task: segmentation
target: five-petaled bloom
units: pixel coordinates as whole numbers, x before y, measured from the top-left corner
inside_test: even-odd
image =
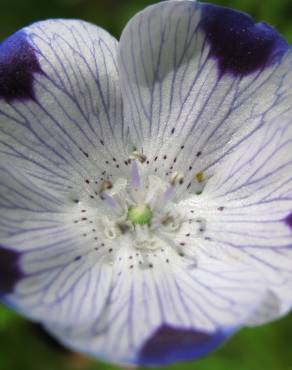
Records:
[[[52,20],[36,23],[12,35],[0,47],[1,218],[0,283],[1,301],[34,320],[40,321],[48,331],[69,347],[112,362],[153,365],[197,358],[214,349],[242,326],[261,324],[286,314],[292,307],[292,255],[291,240],[292,218],[292,91],[292,53],[288,44],[275,30],[264,23],[255,24],[249,16],[226,8],[189,1],[168,1],[147,8],[132,19],[126,27],[119,43],[105,31],[85,22],[73,20]]]

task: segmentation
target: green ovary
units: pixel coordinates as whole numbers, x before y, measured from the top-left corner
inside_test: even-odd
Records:
[[[128,220],[132,222],[133,224],[144,225],[149,225],[152,219],[153,215],[151,210],[148,206],[144,205],[136,205],[138,206],[133,206],[129,208],[128,213]]]

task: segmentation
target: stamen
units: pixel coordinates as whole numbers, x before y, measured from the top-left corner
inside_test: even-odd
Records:
[[[105,192],[100,194],[100,198],[106,202],[108,206],[109,206],[113,209],[117,210],[119,207],[118,203],[115,200],[115,199],[106,193]]]
[[[112,189],[113,185],[111,181],[107,180],[103,182],[99,190],[99,193],[102,193],[107,190]]]
[[[130,224],[130,222],[123,221],[121,222],[117,222],[116,226],[118,227],[121,233],[121,234],[125,234],[129,231],[133,231],[133,227],[134,228],[132,224]]]
[[[175,188],[176,187],[172,186],[170,187],[163,193],[162,198],[162,202],[165,203],[167,202],[174,196],[175,192]]]
[[[181,174],[177,172],[174,172],[171,177],[170,182],[171,185],[174,186],[178,184],[183,184],[184,178],[185,177]]]
[[[195,175],[198,182],[201,183],[205,180],[205,176],[204,172],[200,171],[202,172],[195,173],[197,174]]]
[[[112,240],[115,239],[120,235],[120,231],[115,222],[113,222],[108,218],[106,217],[101,220],[104,230],[103,230],[105,237]]]
[[[105,236],[109,239],[116,239],[118,235],[117,231],[115,227],[111,225],[111,226],[105,228],[104,231]]]
[[[134,161],[136,160],[132,161],[131,176],[131,185],[133,189],[139,189],[141,184],[140,176],[139,174],[139,170],[136,161]]]
[[[177,172],[175,172],[171,177],[170,182],[171,186],[167,188],[162,197],[162,200],[163,204],[167,202],[172,199],[176,192],[176,190],[175,186],[178,184],[182,184],[184,180],[184,176],[181,174]]]
[[[144,163],[145,162],[147,158],[143,153],[139,153],[138,151],[134,150],[132,154],[132,155],[129,156],[129,159],[133,160],[137,160],[141,162],[142,163]]]
[[[175,217],[171,215],[167,215],[161,220],[161,224],[169,231],[174,232],[178,230],[180,228],[181,224],[181,220],[179,216]]]

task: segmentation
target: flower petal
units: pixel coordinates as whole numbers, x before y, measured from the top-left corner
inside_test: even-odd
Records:
[[[197,358],[214,349],[231,335],[235,330],[241,326],[260,303],[264,296],[266,287],[261,277],[247,266],[241,263],[229,264],[219,258],[212,261],[202,258],[196,268],[188,268],[189,262],[170,250],[158,250],[148,257],[149,268],[141,265],[141,254],[129,251],[120,255],[113,267],[114,271],[111,292],[103,315],[89,326],[77,327],[47,326],[53,334],[69,347],[112,362],[142,365],[158,365],[178,361]]]
[[[83,184],[88,175],[94,175],[94,180],[99,181],[104,171],[118,171],[116,166],[109,167],[109,161],[123,153],[123,126],[122,101],[119,86],[116,58],[117,42],[106,32],[86,22],[71,20],[51,20],[33,24],[11,36],[0,45],[0,145],[1,161],[19,167],[43,180],[45,185],[52,177],[57,183],[54,187],[61,191],[66,185],[74,186]]]
[[[50,192],[43,189],[36,181],[34,182],[22,169],[0,166],[0,204],[1,218],[0,223],[1,243],[7,247],[17,250],[21,253],[39,247],[48,242],[47,238],[53,231],[54,227],[58,228],[58,221],[64,219],[64,214],[66,214],[65,203],[63,195],[55,192]],[[43,240],[39,239],[43,234]]]
[[[276,117],[243,142],[216,168],[216,172],[206,185],[204,193],[199,197],[180,205],[185,209],[198,215],[205,220],[205,250],[212,255],[225,252],[231,259],[243,261],[256,269],[266,279],[269,290],[262,306],[251,319],[251,323],[258,324],[280,317],[291,310],[292,306],[292,236],[290,224],[292,205],[292,153],[291,149],[292,137],[292,124],[291,117],[292,107],[286,113]]]
[[[290,90],[290,83],[292,72],[290,50],[285,40],[272,28],[263,23],[255,24],[249,16],[230,9],[189,1],[170,1],[151,6],[137,15],[129,22],[122,35],[120,44],[119,61],[121,76],[121,87],[124,94],[125,112],[134,144],[147,158],[151,169],[166,177],[177,171],[185,176],[185,186],[190,186],[196,173],[204,172],[207,178],[213,174],[214,170],[213,166],[253,132],[278,113],[285,111],[291,105]]]
[[[1,215],[0,228],[1,247],[0,255],[6,267],[1,269],[0,278],[1,299],[33,319],[67,324],[98,316],[106,300],[111,274],[107,268],[99,268],[101,256],[100,241],[92,225],[93,209],[96,215],[97,190],[106,178],[110,178],[114,172],[121,172],[119,161],[123,152],[123,126],[122,101],[119,88],[116,58],[117,41],[104,31],[85,22],[69,20],[52,20],[33,24],[13,35],[0,45],[0,151],[1,155],[0,208]],[[87,300],[94,302],[79,310],[80,300]]]
[[[0,202],[1,214],[0,227],[1,235],[0,258],[0,299],[32,319],[56,324],[71,325],[91,321],[101,313],[107,300],[110,289],[112,270],[107,259],[109,253],[107,247],[103,242],[103,237],[95,228],[90,211],[85,204],[79,204],[64,198],[61,194],[46,191],[31,179],[20,168],[14,173],[15,169],[0,167]],[[97,211],[94,207],[94,216]]]

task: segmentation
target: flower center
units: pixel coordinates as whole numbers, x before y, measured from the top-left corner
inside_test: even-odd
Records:
[[[188,187],[182,192],[188,177],[178,172],[171,172],[168,178],[150,172],[147,166],[143,166],[146,159],[134,153],[127,163],[131,165],[130,173],[125,173],[125,176],[118,177],[113,181],[112,177],[108,176],[104,178],[102,183],[97,183],[94,192],[95,196],[90,195],[89,209],[82,200],[72,199],[80,206],[81,218],[73,220],[81,228],[83,237],[88,238],[93,236],[95,245],[94,250],[102,255],[107,255],[104,261],[113,263],[124,258],[124,252],[128,250],[131,260],[137,258],[141,267],[154,265],[152,258],[156,257],[161,253],[175,252],[187,262],[190,257],[193,264],[193,258],[188,255],[193,253],[189,248],[189,240],[194,237],[205,238],[206,220],[197,216],[195,210],[187,208],[183,205],[187,198],[193,196]],[[197,181],[203,187],[205,175],[200,173],[195,176]],[[193,194],[197,194],[197,189],[192,189]],[[86,184],[90,184],[90,180],[85,180]],[[168,256],[164,261],[169,262]]]
[[[151,175],[144,173],[140,174],[139,164],[132,158],[131,169],[131,175],[129,179],[125,178],[118,178],[115,183],[105,184],[108,186],[102,186],[100,192],[100,198],[104,204],[103,209],[98,211],[97,226],[108,241],[116,242],[117,246],[123,245],[144,251],[154,250],[165,246],[165,241],[168,237],[172,240],[173,235],[169,235],[177,232],[183,222],[182,218],[176,209],[176,205],[173,199],[175,195],[175,190],[177,183],[182,181],[182,176],[177,174],[168,182],[164,181],[156,175]]]
[[[152,219],[153,215],[153,214],[151,210],[148,206],[141,204],[142,205],[132,206],[130,207],[127,216],[129,221],[131,221],[135,226],[135,224],[142,225],[149,225]]]
[[[94,251],[102,256],[100,260],[111,264],[124,259],[129,253],[130,269],[134,259],[138,261],[140,267],[152,267],[156,257],[163,255],[167,264],[174,253],[185,261],[194,265],[193,251],[190,247],[190,240],[194,237],[205,238],[206,221],[197,215],[195,210],[190,209],[188,199],[201,192],[206,182],[204,172],[198,172],[194,177],[194,185],[191,189],[191,182],[189,173],[183,174],[172,169],[164,176],[158,176],[156,169],[151,173],[151,167],[147,166],[149,162],[144,155],[135,152],[125,161],[128,169],[122,176],[115,178],[104,171],[100,182],[94,181],[95,185],[88,179],[84,180],[86,184],[90,185],[87,190],[90,199],[88,204],[78,198],[71,198],[75,203],[79,204],[81,215],[79,219],[72,220],[82,231],[82,236],[89,239],[93,237]]]

